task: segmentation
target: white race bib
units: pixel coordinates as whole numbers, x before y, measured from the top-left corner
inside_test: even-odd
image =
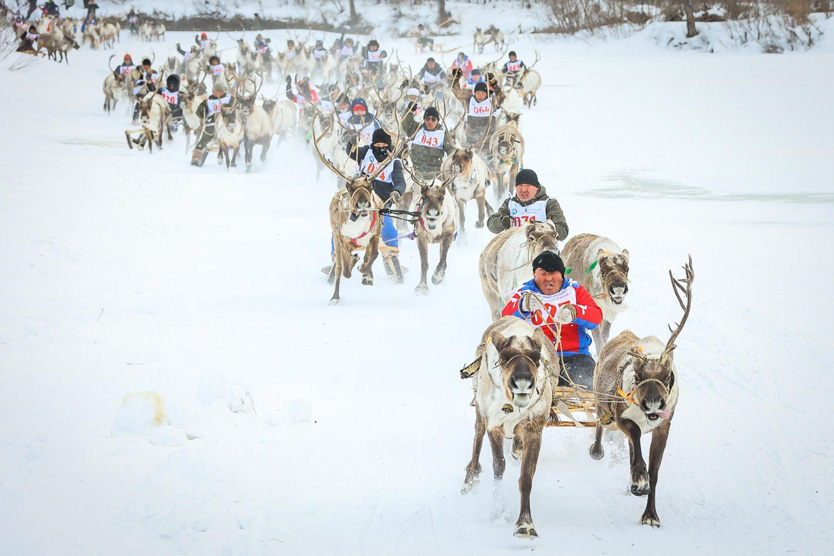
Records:
[[[508,62],[507,65],[507,71],[510,73],[514,73],[520,71],[521,67],[521,62],[519,61],[515,61],[517,62]]]
[[[423,82],[428,84],[432,84],[440,81],[439,75],[441,74],[434,75],[426,71],[423,76]]]
[[[354,53],[353,48],[348,46],[343,46],[340,52],[341,56],[352,56]]]
[[[433,131],[429,131],[422,127],[420,128],[412,142],[412,145],[420,145],[433,148],[443,149],[445,132],[444,130],[440,129]]]
[[[517,202],[511,199],[508,204],[509,214],[512,220],[512,227],[518,227],[528,222],[547,222],[547,217],[546,210],[547,200],[542,200],[536,201],[526,206],[523,206]]]
[[[380,50],[374,51],[367,50],[367,57],[368,61],[373,62],[377,62],[381,61],[382,57],[382,53]]]
[[[230,96],[226,96],[220,99],[207,98],[207,105],[209,112],[209,116],[220,112],[223,105],[228,104],[231,98]]]
[[[171,92],[166,89],[160,90],[160,94],[168,104],[176,104],[178,101],[178,95],[179,91],[175,92]]]
[[[366,175],[370,176],[378,169],[381,164],[374,157],[371,149],[369,148],[360,166],[362,172]],[[377,176],[376,180],[388,183],[392,183],[391,173],[393,170],[394,161],[392,161],[386,165],[384,170]]]
[[[470,100],[468,115],[471,117],[489,117],[492,112],[492,103],[490,98],[488,96],[483,102],[478,102],[473,95]]]

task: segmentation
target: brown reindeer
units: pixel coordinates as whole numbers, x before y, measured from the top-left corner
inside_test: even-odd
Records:
[[[421,281],[414,291],[423,294],[428,294],[427,279],[428,263],[428,243],[440,243],[440,260],[432,276],[432,282],[436,285],[440,284],[444,279],[447,266],[447,257],[449,249],[454,239],[459,223],[458,207],[452,195],[448,194],[445,184],[440,187],[422,186],[419,208],[420,215],[416,225],[416,236],[421,262]]]
[[[515,187],[515,177],[519,169],[523,167],[524,140],[519,129],[520,114],[512,114],[505,112],[507,119],[507,123],[498,128],[490,139],[489,151],[496,177],[496,198],[502,199],[507,190],[513,191]],[[509,188],[505,190],[505,175]]]
[[[570,239],[562,251],[562,257],[567,267],[572,268],[571,278],[577,281],[593,296],[603,312],[603,321],[592,333],[597,354],[599,354],[603,346],[609,339],[610,327],[617,314],[626,309],[625,298],[628,293],[629,251],[621,248],[609,238],[588,234],[580,234]]]
[[[476,418],[472,457],[467,467],[463,493],[469,492],[477,482],[481,471],[479,460],[484,434],[488,434],[493,456],[493,473],[496,480],[502,479],[505,468],[503,449],[503,438],[513,438],[513,456],[521,459],[521,472],[519,480],[520,500],[520,513],[514,529],[514,536],[530,538],[537,537],[530,511],[530,495],[541,443],[542,430],[551,405],[552,389],[548,368],[558,361],[558,353],[542,331],[523,320],[513,317],[505,317],[487,327],[478,350],[476,363],[467,368],[478,367],[474,379]]]
[[[660,523],[655,506],[657,479],[679,393],[678,377],[673,358],[676,340],[687,320],[691,307],[694,273],[690,255],[688,264],[684,266],[685,278],[675,280],[670,270],[670,277],[675,294],[684,313],[680,322],[665,345],[654,336],[639,338],[630,331],[626,330],[603,347],[595,372],[593,386],[597,397],[596,411],[600,419],[596,427],[595,440],[589,450],[592,458],[601,459],[604,454],[601,442],[603,428],[622,431],[628,439],[630,456],[630,492],[637,496],[648,495],[648,501],[641,519],[642,524],[659,527]],[[652,433],[648,472],[642,453],[640,441],[642,434]]]
[[[460,215],[460,233],[465,234],[465,204],[469,201],[475,199],[478,209],[478,219],[475,224],[475,228],[483,228],[485,217],[491,215],[493,211],[486,201],[486,194],[487,184],[491,175],[490,168],[481,156],[475,152],[473,148],[457,150],[443,161],[441,168],[444,174],[451,174],[453,178],[450,183],[449,188],[458,204]]]
[[[346,185],[335,194],[331,201],[329,211],[333,242],[333,263],[329,271],[328,282],[335,283],[334,292],[329,303],[334,304],[340,302],[340,282],[342,275],[349,280],[353,269],[359,258],[358,252],[365,251],[365,257],[359,269],[363,276],[362,285],[373,285],[373,277],[372,266],[379,253],[379,243],[382,224],[382,217],[379,212],[383,207],[383,203],[373,190],[373,182],[386,167],[400,155],[406,143],[402,143],[370,176],[349,177],[333,165],[321,152],[318,145],[320,140],[329,133],[333,123],[332,117],[328,126],[318,137],[313,136],[315,150],[322,162],[333,172],[344,180]]]

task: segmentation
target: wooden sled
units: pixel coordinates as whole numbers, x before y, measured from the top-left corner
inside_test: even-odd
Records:
[[[550,427],[595,427],[597,423],[596,402],[593,392],[587,392],[570,387],[555,387],[551,408],[545,426]]]

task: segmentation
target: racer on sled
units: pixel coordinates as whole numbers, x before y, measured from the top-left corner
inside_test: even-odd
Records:
[[[560,361],[559,386],[577,385],[592,389],[595,362],[588,349],[591,339],[586,330],[597,328],[602,320],[602,312],[590,294],[579,283],[565,277],[566,269],[561,257],[551,251],[545,251],[533,260],[533,279],[522,285],[502,311],[502,316],[516,316],[542,329],[543,333],[554,343],[564,363],[564,370]],[[559,332],[558,343],[556,336]]]

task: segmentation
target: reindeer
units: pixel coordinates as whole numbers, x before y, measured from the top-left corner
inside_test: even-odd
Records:
[[[496,198],[501,199],[507,190],[512,191],[515,186],[515,177],[518,172],[519,168],[523,167],[524,140],[518,128],[520,114],[513,114],[505,112],[507,123],[497,129],[490,139],[489,149],[496,178]],[[505,175],[508,179],[509,187],[505,190]]]
[[[536,50],[536,59],[532,65],[524,70],[518,82],[521,87],[517,87],[525,105],[531,108],[535,103],[537,106],[537,91],[542,83],[541,76],[533,67],[537,64],[540,59],[540,54]],[[514,88],[517,85],[513,83]]]
[[[244,139],[244,122],[241,112],[237,109],[238,100],[237,96],[233,94],[233,101],[222,106],[220,112],[217,116],[217,139],[219,147],[218,156],[218,165],[225,159],[227,170],[231,167],[236,167],[236,159],[240,149],[241,144]],[[230,160],[229,149],[234,150]]]
[[[624,302],[628,289],[629,251],[621,248],[611,239],[590,234],[580,234],[570,239],[563,248],[562,256],[566,266],[575,269],[573,278],[583,286],[594,298],[603,311],[603,321],[592,333],[597,355],[609,339],[610,327],[616,316],[627,308]]]
[[[459,149],[451,156],[446,158],[441,167],[444,174],[450,174],[454,176],[449,187],[459,207],[460,217],[460,231],[461,235],[465,234],[465,203],[475,198],[478,208],[478,219],[475,225],[476,228],[483,228],[485,216],[489,216],[493,211],[487,202],[485,197],[487,184],[490,176],[490,170],[485,161],[471,147],[467,149]]]
[[[195,133],[195,135],[199,135],[198,129],[204,124],[195,112],[200,105],[206,99],[208,95],[204,93],[200,94],[195,87],[188,87],[183,89],[182,94],[182,108],[183,116],[182,120],[186,139],[186,153],[189,149],[190,136],[192,129]]]
[[[152,34],[152,26],[149,22],[145,22],[140,25],[139,30],[140,39],[144,42],[150,42]]]
[[[161,148],[163,128],[167,130],[169,142],[173,140],[168,123],[170,119],[170,107],[166,101],[154,91],[144,96],[139,102],[139,114],[142,128],[137,130],[126,130],[125,133],[128,145],[132,149],[135,142],[141,150],[147,143],[150,155],[152,154],[153,142],[156,141],[158,147]],[[134,140],[130,137],[135,133],[140,133],[143,135]]]
[[[113,49],[115,46],[117,35],[117,31],[116,26],[112,23],[108,23],[101,24],[100,33],[100,39],[103,44],[105,48]]]
[[[151,27],[149,40],[164,41],[165,39],[166,28],[163,23],[159,22],[160,23],[154,23]]]
[[[476,31],[473,36],[473,50],[476,50],[479,54],[483,54],[484,47],[486,43],[486,37],[481,28],[476,27]]]
[[[502,48],[506,45],[505,37],[503,32],[493,26],[492,26],[485,32],[488,36],[483,44],[481,45],[480,50],[481,54],[483,51],[483,47],[487,44],[493,43],[496,51],[500,50]]]
[[[113,73],[109,73],[103,84],[103,90],[105,97],[103,108],[108,114],[114,109],[120,97],[124,95],[124,75],[114,75]]]
[[[440,243],[440,260],[432,276],[433,285],[439,285],[444,279],[447,266],[447,254],[456,234],[460,218],[459,209],[454,197],[447,192],[447,183],[437,188],[421,183],[421,194],[418,211],[420,215],[415,226],[415,231],[421,263],[421,280],[414,292],[424,295],[428,293],[427,278],[427,272],[429,267],[428,256],[428,243]]]
[[[665,345],[654,336],[639,338],[627,329],[605,345],[601,352],[594,375],[594,390],[598,397],[596,407],[600,422],[596,424],[595,439],[589,450],[591,457],[598,460],[604,456],[601,440],[603,429],[623,431],[629,441],[630,463],[630,492],[637,496],[649,495],[641,520],[642,524],[659,528],[660,522],[655,505],[658,474],[679,395],[678,375],[673,359],[676,340],[687,320],[691,307],[694,274],[691,257],[684,267],[685,277],[677,280],[669,273],[675,295],[684,313],[678,325]],[[642,454],[641,435],[652,432],[648,472]]]
[[[248,171],[252,163],[253,150],[256,144],[262,146],[260,160],[265,161],[270,144],[275,132],[274,116],[276,103],[271,100],[264,101],[263,107],[255,105],[255,99],[263,83],[263,77],[261,83],[254,95],[242,98],[241,103],[241,110],[245,118],[244,135],[245,163]]]
[[[493,320],[497,321],[501,316],[501,311],[512,296],[523,283],[530,279],[533,259],[544,251],[559,252],[558,243],[558,233],[555,226],[551,221],[541,223],[533,222],[520,227],[513,227],[495,236],[484,249],[479,260],[479,271],[483,293],[490,307]]]
[[[483,335],[475,363],[466,368],[476,367],[474,381],[476,418],[472,457],[467,466],[463,493],[469,492],[477,483],[481,470],[479,460],[484,434],[488,434],[493,456],[493,473],[496,480],[502,480],[505,468],[503,438],[513,438],[513,456],[522,461],[519,483],[520,499],[520,513],[515,525],[514,536],[525,538],[538,538],[531,515],[530,496],[540,448],[543,427],[550,409],[553,389],[548,368],[559,361],[555,347],[539,328],[515,317],[504,317],[488,327]]]
[[[349,279],[359,258],[358,252],[365,251],[364,262],[359,267],[363,285],[373,285],[373,277],[372,266],[379,253],[379,245],[382,221],[379,211],[383,208],[383,203],[373,190],[373,182],[402,151],[404,144],[383,163],[378,166],[370,176],[363,175],[353,178],[348,177],[323,156],[318,145],[321,138],[330,131],[332,125],[332,117],[327,129],[319,136],[313,136],[315,150],[325,165],[338,176],[345,180],[346,186],[336,193],[330,203],[330,220],[333,242],[333,264],[329,270],[328,282],[336,285],[330,303],[335,304],[340,301],[340,283],[342,275]]]
[[[39,31],[38,48],[38,52],[44,47],[47,51],[48,57],[60,62],[65,60],[68,66],[68,50],[80,48],[73,35],[70,26],[69,31],[66,26],[57,25],[53,25],[51,30],[46,31],[49,27],[49,22],[54,20],[48,19],[44,21],[48,24],[43,31]]]

